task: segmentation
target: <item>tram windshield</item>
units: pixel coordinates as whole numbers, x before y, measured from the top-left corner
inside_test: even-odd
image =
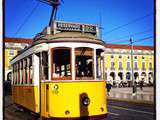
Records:
[[[54,80],[55,79],[64,79],[68,80],[66,79],[71,79],[71,65],[70,61],[71,63],[70,56],[71,56],[70,53],[70,49],[68,48],[69,49],[65,48],[60,48],[53,50],[53,76],[52,74]]]
[[[77,80],[81,79],[86,80],[92,79],[92,81],[94,77],[93,72],[93,67],[94,69],[93,65],[94,61],[93,63],[93,49],[89,48],[88,48],[82,47],[84,48],[76,48],[75,50],[76,66],[76,78]]]
[[[72,80],[72,74],[70,73],[74,73],[73,76],[75,73],[75,80],[100,80],[104,79],[104,67],[103,52],[105,52],[101,49],[96,49],[95,60],[97,61],[94,61],[94,50],[93,48],[85,47],[78,47],[74,49],[75,56],[74,57],[75,58],[73,62],[71,51],[71,48],[54,48],[50,51],[52,51],[52,57],[51,61],[52,65],[51,70],[52,76],[52,80]],[[71,69],[73,67],[75,67],[75,69]],[[71,71],[74,70],[76,71]],[[96,79],[95,77],[96,75]],[[72,64],[72,67],[71,66]]]

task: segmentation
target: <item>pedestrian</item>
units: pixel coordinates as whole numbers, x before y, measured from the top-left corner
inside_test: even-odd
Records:
[[[111,81],[112,80],[108,79],[106,84],[107,90],[107,95],[109,96],[110,95],[110,91],[112,86]]]
[[[140,82],[140,86],[141,92],[143,89],[143,82],[145,81],[141,80]]]

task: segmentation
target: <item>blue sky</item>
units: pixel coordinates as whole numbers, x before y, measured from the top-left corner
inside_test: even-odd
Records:
[[[102,28],[102,38],[106,43],[123,44],[128,44],[129,38],[132,37],[134,41],[139,41],[134,43],[136,45],[149,45],[153,46],[153,42],[154,20],[154,0],[75,0],[62,0],[64,1],[58,9],[57,18],[59,20],[74,22],[88,23],[95,24],[100,24],[101,22]],[[44,27],[48,25],[49,20],[51,11],[51,7],[47,5],[36,0],[5,0],[5,36],[10,37],[33,38],[37,33],[41,32]],[[144,39],[148,37],[150,39]]]

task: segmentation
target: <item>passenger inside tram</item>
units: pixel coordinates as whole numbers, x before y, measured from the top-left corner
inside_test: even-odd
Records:
[[[76,76],[79,77],[93,77],[93,72],[92,65],[93,67],[92,57],[90,56],[76,56],[76,68],[77,66],[76,72]]]

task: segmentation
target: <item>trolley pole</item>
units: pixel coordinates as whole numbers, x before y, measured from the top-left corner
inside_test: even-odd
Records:
[[[134,74],[133,61],[133,42],[132,38],[130,38],[131,50],[131,63],[132,77],[132,85],[133,89],[132,94],[135,95],[137,91],[136,88],[136,82],[134,78]]]
[[[56,20],[56,16],[58,7],[60,4],[60,0],[39,0],[39,1],[49,5],[52,7],[51,18],[50,16],[49,25],[47,25],[51,27],[52,21],[54,20],[55,21]],[[64,1],[62,0],[61,0],[62,2]]]

